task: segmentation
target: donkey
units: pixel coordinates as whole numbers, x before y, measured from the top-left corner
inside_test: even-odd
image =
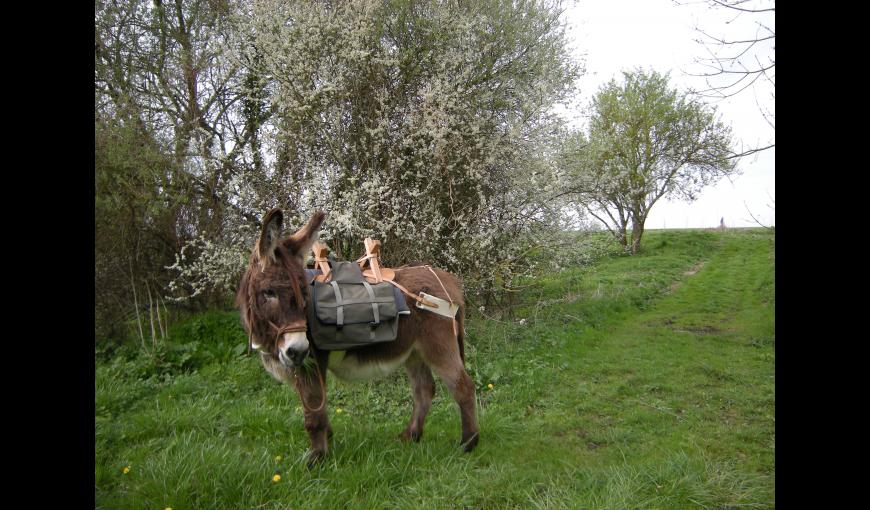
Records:
[[[345,380],[363,380],[387,375],[403,364],[410,380],[413,398],[413,410],[408,426],[397,436],[401,440],[418,442],[422,437],[425,419],[431,405],[435,390],[432,369],[443,380],[459,407],[461,416],[461,447],[469,453],[479,441],[475,387],[464,366],[464,298],[458,277],[439,269],[410,265],[395,268],[395,281],[414,294],[422,292],[459,304],[456,329],[451,319],[409,305],[412,314],[399,317],[397,340],[340,351],[319,351],[307,335],[306,308],[309,304],[304,271],[304,259],[317,239],[325,214],[316,212],[303,228],[282,240],[283,212],[274,208],[263,218],[261,235],[252,251],[248,267],[241,280],[236,299],[252,347],[258,350],[263,367],[280,382],[293,383],[299,394],[304,412],[304,426],[310,437],[309,466],[326,456],[332,431],[326,411],[326,375],[328,371]]]

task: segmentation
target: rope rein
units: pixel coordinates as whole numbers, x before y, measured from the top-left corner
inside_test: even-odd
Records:
[[[308,407],[305,401],[304,395],[299,384],[298,369],[294,371],[294,384],[300,396],[300,403],[307,413],[313,413],[321,411],[324,407],[326,403],[326,393],[325,382],[322,376],[322,374],[319,368],[319,363],[315,362],[315,368],[322,391],[322,400],[320,404],[316,409]]]
[[[301,388],[298,376],[298,369],[294,370],[294,385],[300,396],[300,402],[305,411],[310,413],[322,411],[326,403],[326,395],[325,382],[319,367],[319,364],[315,363],[315,368],[323,395],[320,405],[316,408],[312,408],[307,405]],[[279,327],[271,321],[267,321],[270,326],[276,330],[276,346],[282,334],[292,332],[303,332],[308,330],[305,325],[300,326],[292,324]],[[253,293],[249,293],[248,306],[248,316],[249,332],[248,353],[250,354],[252,347],[252,342],[253,306],[255,297]]]
[[[322,399],[320,405],[316,408],[309,408],[305,401],[304,395],[301,389],[298,375],[299,371],[302,367],[297,367],[294,371],[294,384],[300,396],[300,402],[305,411],[309,413],[319,412],[324,408],[326,401],[326,393],[325,382],[318,364],[315,360],[315,368],[322,393]],[[276,345],[280,337],[283,333],[296,332],[306,332],[308,328],[304,325],[293,324],[280,327],[269,321],[270,326],[277,330],[276,339]]]

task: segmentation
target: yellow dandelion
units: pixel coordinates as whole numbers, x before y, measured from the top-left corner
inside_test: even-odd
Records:
[[[276,482],[280,481],[281,477],[279,474],[275,474],[272,478],[273,483],[274,482]]]
[[[489,383],[491,384],[487,384],[489,385],[487,386],[489,390],[492,390],[494,388],[493,384]]]
[[[129,466],[125,466],[123,469],[123,473],[126,474],[130,471],[131,468]]]
[[[170,507],[166,507],[165,510],[172,510],[172,508]]]
[[[280,461],[282,460],[282,456],[280,455],[279,455],[275,457],[275,461]]]
[[[344,411],[343,410],[342,408],[337,408],[336,413],[340,414]]]

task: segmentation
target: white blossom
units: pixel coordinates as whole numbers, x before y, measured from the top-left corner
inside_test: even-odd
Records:
[[[267,78],[267,102],[275,113],[262,128],[267,167],[260,175],[247,167],[229,182],[227,197],[238,209],[260,218],[271,206],[285,208],[285,226],[298,229],[315,209],[328,212],[321,236],[343,251],[337,258],[359,256],[365,236],[382,239],[384,263],[395,266],[413,260],[423,260],[463,276],[468,292],[492,290],[540,269],[527,259],[532,247],[550,244],[567,224],[553,186],[556,169],[549,162],[559,131],[552,107],[567,94],[579,69],[568,57],[557,8],[546,2],[467,9],[443,2],[411,2],[397,6],[377,1],[322,3],[260,0],[236,20],[239,37],[229,45],[238,66],[251,66],[249,55],[255,47],[264,58],[256,71]],[[179,273],[173,289],[189,288],[194,295],[206,288],[229,289],[236,284],[257,234],[257,226],[240,217],[230,218],[223,239],[194,239],[172,268]]]

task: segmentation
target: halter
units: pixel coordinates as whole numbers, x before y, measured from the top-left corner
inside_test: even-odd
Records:
[[[276,325],[272,322],[267,320],[270,326],[277,331],[276,336],[276,345],[279,340],[281,335],[285,333],[298,332],[307,332],[307,326],[303,321],[301,326],[299,322],[294,323],[280,327]]]
[[[326,403],[326,391],[325,382],[318,364],[315,359],[315,370],[321,387],[323,392],[323,397],[321,403],[316,409],[308,407],[303,396],[300,386],[298,375],[300,367],[296,367],[293,371],[294,379],[294,385],[299,393],[302,406],[307,412],[318,412],[323,409]],[[277,346],[282,334],[295,332],[307,332],[307,325],[306,321],[300,321],[279,327],[271,321],[267,319],[268,324],[276,331],[275,344]],[[254,306],[256,293],[248,291],[248,298],[247,314],[248,322],[248,354],[251,354],[253,341],[252,339],[254,319]],[[306,297],[303,292],[303,299]]]
[[[315,369],[320,386],[323,393],[322,399],[320,405],[316,408],[312,408],[307,405],[301,389],[298,375],[299,371],[302,367],[296,367],[293,372],[294,378],[294,384],[300,396],[300,401],[303,408],[309,413],[318,412],[323,409],[326,403],[326,393],[325,382],[323,378],[322,373],[319,367],[319,363],[315,359]],[[276,346],[280,338],[284,333],[299,332],[307,332],[307,325],[303,322],[300,326],[299,322],[280,327],[272,322],[267,320],[268,324],[277,331],[276,336]]]
[[[255,297],[256,293],[249,290],[248,293],[247,319],[248,325],[248,354],[251,354],[253,341],[252,338],[253,333]],[[285,333],[296,332],[307,332],[307,326],[304,320],[300,326],[298,322],[280,327],[275,324],[271,321],[267,319],[268,324],[276,331],[275,344],[277,345],[280,336]]]

